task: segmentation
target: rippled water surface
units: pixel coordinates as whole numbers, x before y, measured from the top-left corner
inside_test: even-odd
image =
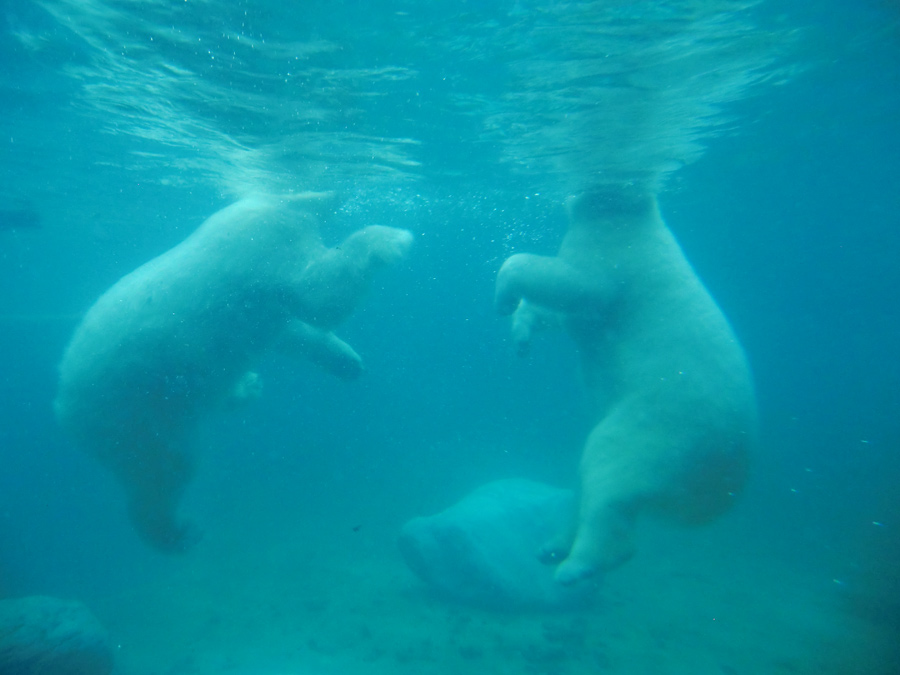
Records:
[[[900,654],[900,504],[895,492],[900,470],[900,327],[895,290],[900,282],[900,6],[888,0],[768,2],[734,0],[446,1],[7,0],[0,12],[0,509],[0,596],[52,595],[83,600],[106,626],[116,648],[116,673],[626,673],[894,673]],[[525,360],[510,345],[508,322],[492,310],[494,278],[503,260],[517,252],[553,254],[565,230],[565,197],[604,184],[657,192],[664,218],[734,327],[754,367],[762,436],[746,495],[732,512],[709,527],[685,532],[646,526],[637,558],[598,583],[598,605],[570,613],[496,612],[447,602],[428,593],[406,568],[395,547],[405,521],[442,510],[484,482],[516,476],[572,488],[591,415],[573,346],[563,333],[547,332]],[[351,385],[273,354],[258,365],[264,394],[258,401],[209,420],[198,434],[199,468],[183,506],[205,529],[204,541],[186,557],[159,556],[134,537],[118,487],[100,466],[74,449],[51,414],[60,357],[81,316],[114,281],[185,239],[209,214],[250,193],[296,194],[330,190],[336,197],[322,231],[328,244],[372,223],[408,228],[416,236],[411,258],[380,278],[367,302],[339,332],[366,361],[366,376]]]

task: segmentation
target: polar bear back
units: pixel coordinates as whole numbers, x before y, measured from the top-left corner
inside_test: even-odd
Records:
[[[88,436],[96,447],[99,427],[111,429],[124,423],[135,424],[136,415],[156,424],[173,416],[188,417],[211,404],[241,378],[255,355],[263,351],[289,320],[290,288],[308,260],[323,249],[314,223],[303,211],[281,208],[274,199],[251,198],[232,205],[213,215],[183,242],[122,278],[93,305],[74,335],[60,365],[60,385],[55,407],[62,423],[78,436]],[[105,386],[84,386],[101,381]]]
[[[603,301],[566,317],[567,328],[579,346],[589,390],[599,392],[602,402],[642,395],[653,411],[672,404],[680,417],[691,399],[708,403],[734,388],[735,408],[754,409],[749,372],[744,354],[725,316],[698,277],[660,215],[655,200],[647,201],[637,213],[624,211],[620,219],[604,211],[602,222],[597,222],[592,211],[582,204],[577,206],[559,256],[577,268],[597,270],[602,280]]]
[[[702,522],[722,513],[745,480],[748,448],[753,444],[757,417],[751,375],[742,349],[724,315],[687,260],[675,238],[661,218],[655,200],[646,200],[639,210],[605,211],[580,202],[571,210],[572,220],[560,256],[580,269],[602,269],[603,300],[586,311],[567,314],[565,325],[579,347],[584,375],[601,419],[587,443],[586,459],[591,487],[608,502],[643,503],[646,509],[686,523]]]

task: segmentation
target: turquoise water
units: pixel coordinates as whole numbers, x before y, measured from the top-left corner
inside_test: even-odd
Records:
[[[900,319],[897,306],[900,196],[900,9],[892,2],[548,2],[297,2],[8,0],[0,14],[0,117],[3,121],[0,218],[0,596],[53,595],[83,599],[111,631],[120,673],[294,672],[783,673],[896,673],[900,596],[900,507],[895,491],[900,475]],[[516,476],[572,487],[590,417],[572,345],[562,333],[543,335],[528,360],[514,356],[506,321],[492,309],[493,281],[502,261],[515,252],[554,253],[565,228],[562,199],[587,185],[625,181],[658,190],[664,217],[741,338],[754,370],[761,417],[761,440],[748,489],[736,510],[707,528],[687,532],[647,526],[637,559],[603,579],[597,608],[573,614],[500,614],[443,604],[419,587],[394,549],[398,530],[408,518],[440,511],[483,482]],[[335,381],[307,365],[270,356],[258,366],[265,385],[262,399],[210,422],[200,441],[200,468],[182,507],[206,532],[199,548],[184,557],[164,557],[143,546],[130,529],[119,488],[99,465],[73,448],[52,417],[57,363],[82,313],[118,278],[179,242],[213,212],[247,193],[335,190],[340,202],[327,233],[334,238],[373,222],[411,229],[417,238],[411,259],[380,277],[374,293],[339,332],[366,359],[367,375],[354,384]]]

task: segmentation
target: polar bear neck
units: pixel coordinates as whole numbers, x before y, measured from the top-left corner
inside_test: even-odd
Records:
[[[615,261],[606,257],[608,253],[614,252],[617,257],[633,255],[639,255],[639,250],[660,240],[667,240],[672,236],[662,218],[655,194],[627,186],[602,186],[568,199],[569,227],[560,248],[559,256],[572,262],[593,267],[615,265]]]
[[[659,213],[658,205],[655,193],[627,185],[601,185],[569,198],[566,204],[570,223],[588,222],[619,223],[623,226],[655,220]]]

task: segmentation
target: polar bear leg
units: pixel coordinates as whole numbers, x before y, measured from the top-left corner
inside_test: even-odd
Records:
[[[183,493],[193,474],[193,465],[187,454],[152,442],[152,448],[134,449],[127,453],[127,459],[118,462],[112,467],[126,490],[129,516],[139,536],[149,545],[164,553],[183,553],[193,547],[200,538],[200,532],[192,525],[179,520],[177,510]]]
[[[574,538],[555,575],[559,582],[569,584],[597,573],[611,570],[626,562],[634,553],[633,533],[637,516],[647,505],[660,497],[660,486],[665,485],[668,477],[662,474],[659,458],[670,456],[669,439],[658,431],[659,422],[649,415],[640,402],[630,401],[615,407],[591,432],[585,444],[580,465],[581,490]]]
[[[511,338],[519,356],[526,356],[530,353],[531,341],[535,332],[562,326],[562,317],[557,313],[522,299],[512,316],[511,327]]]
[[[593,506],[588,499],[583,501],[578,519],[578,529],[574,541],[565,558],[558,566],[554,576],[560,584],[569,585],[596,574],[616,568],[630,559],[634,552],[633,531],[635,520],[635,514],[611,504]]]
[[[353,348],[329,331],[325,331],[298,320],[293,320],[279,340],[277,346],[281,351],[291,355],[301,355],[330,373],[344,380],[352,380],[358,378],[364,370],[362,359]]]
[[[506,260],[498,273],[495,288],[495,306],[499,314],[507,315],[513,313],[523,298],[534,304],[555,312],[572,313],[582,313],[603,302],[603,295],[598,283],[588,275],[579,271],[559,258],[529,254],[516,254]]]

